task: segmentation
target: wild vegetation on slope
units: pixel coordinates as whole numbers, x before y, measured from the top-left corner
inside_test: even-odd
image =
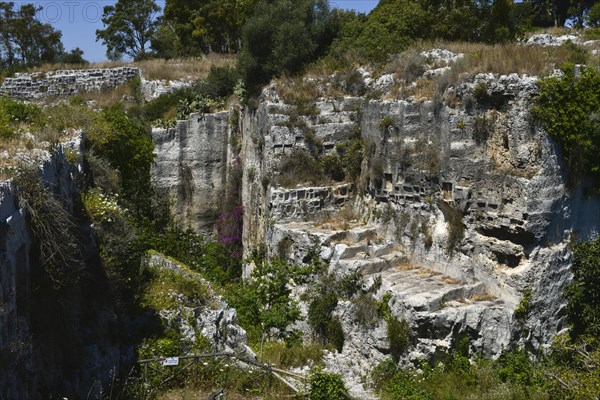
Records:
[[[238,68],[216,67],[192,87],[167,94],[143,104],[136,84],[124,88],[135,100],[125,109],[110,98],[100,111],[88,108],[85,95],[60,104],[43,106],[27,104],[5,98],[0,98],[0,146],[11,155],[38,147],[51,150],[77,129],[83,129],[87,149],[80,159],[85,170],[79,213],[93,225],[99,248],[99,256],[123,323],[120,339],[139,349],[139,355],[177,355],[181,350],[172,330],[144,325],[128,332],[129,321],[158,311],[171,301],[161,296],[165,281],[169,289],[191,296],[202,296],[204,286],[171,276],[158,276],[139,267],[146,252],[153,249],[181,261],[211,281],[238,310],[240,321],[248,331],[251,346],[264,358],[285,367],[319,365],[323,349],[342,349],[345,335],[332,311],[339,300],[360,301],[359,279],[337,282],[326,276],[308,296],[308,323],[314,333],[314,343],[303,343],[298,333],[287,329],[299,320],[299,308],[290,296],[289,282],[299,282],[324,267],[314,263],[301,267],[255,254],[256,271],[253,282],[242,283],[239,235],[241,212],[238,192],[228,197],[222,220],[229,224],[216,241],[173,225],[165,199],[151,186],[149,172],[153,157],[147,125],[157,121],[167,126],[193,112],[210,112],[223,108],[232,94],[247,100],[243,86],[256,89],[278,75],[285,101],[295,107],[296,116],[312,114],[317,96],[368,95],[362,76],[356,75],[357,60],[372,63],[374,68],[404,77],[406,85],[397,89],[398,98],[406,95],[411,80],[422,75],[421,44],[413,45],[416,40],[461,40],[444,46],[467,55],[448,74],[419,86],[430,98],[474,72],[551,74],[551,65],[564,62],[585,63],[588,54],[572,43],[552,49],[526,48],[509,42],[517,36],[521,28],[511,16],[519,6],[503,1],[490,3],[466,2],[459,8],[450,3],[409,0],[382,1],[370,16],[330,10],[325,1],[277,2],[212,2],[202,3],[169,1],[153,44],[159,56],[193,55],[209,50],[240,50]],[[385,303],[364,305],[366,318],[376,315],[386,320],[393,359],[376,367],[370,376],[376,389],[385,399],[504,398],[588,398],[598,393],[599,370],[597,278],[600,258],[597,241],[575,245],[574,283],[566,290],[572,327],[571,335],[558,337],[549,355],[538,354],[536,363],[523,351],[511,351],[497,361],[478,359],[471,365],[466,351],[460,349],[414,371],[401,371],[396,365],[410,335],[406,322],[393,319]],[[598,173],[597,153],[599,133],[598,74],[594,68],[582,68],[579,78],[572,67],[565,67],[563,78],[550,77],[541,82],[535,113],[548,133],[562,143],[567,161],[577,174]],[[15,175],[20,185],[22,203],[34,220],[31,227],[43,253],[60,241],[63,252],[47,258],[44,267],[53,286],[71,285],[76,265],[71,258],[79,256],[67,216],[38,185],[29,172],[15,174],[10,160],[2,159],[5,175]],[[313,135],[310,151],[292,153],[283,166],[290,174],[279,176],[283,185],[292,186],[299,181],[356,181],[371,148],[356,135],[349,143],[340,143],[335,153],[324,157]],[[256,382],[254,377],[233,367],[210,364],[201,379],[184,375],[166,385],[158,376],[153,394],[173,387],[189,385],[203,388],[216,382],[241,393],[276,398],[284,391],[264,376]],[[310,399],[343,398],[343,386],[339,378],[315,369]],[[336,82],[321,94],[318,88],[307,88],[303,79],[286,74],[299,74],[312,62],[309,74]],[[522,21],[549,25],[538,11],[531,10]],[[393,119],[379,121],[381,130],[393,128]],[[48,231],[50,215],[62,220],[55,224]],[[569,13],[562,11],[553,18],[564,21]],[[480,90],[480,100],[488,100],[486,88]],[[597,24],[595,13],[589,12],[590,24]],[[42,58],[21,64],[33,64],[50,59]],[[147,397],[147,390],[131,395]],[[70,152],[71,162],[81,156]],[[381,169],[373,162],[370,169]]]

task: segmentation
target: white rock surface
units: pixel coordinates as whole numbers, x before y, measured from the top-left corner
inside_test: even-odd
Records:
[[[525,43],[527,45],[552,46],[559,46],[569,41],[575,43],[579,43],[579,37],[575,35],[563,35],[557,36],[549,34],[538,34],[530,37]]]

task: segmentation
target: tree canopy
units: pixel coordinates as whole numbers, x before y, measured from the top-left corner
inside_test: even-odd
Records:
[[[239,56],[239,68],[246,81],[251,84],[261,84],[267,82],[271,77],[282,74],[293,74],[299,72],[305,64],[315,59],[324,53],[333,38],[328,27],[331,14],[327,1],[321,0],[278,0],[271,2],[263,0],[257,3],[252,14],[243,28],[242,35],[243,46]]]
[[[155,15],[161,8],[152,0],[119,0],[115,6],[105,6],[102,19],[105,29],[96,31],[97,41],[102,40],[103,45],[107,45],[107,57],[112,60],[119,60],[123,55],[127,55],[135,59],[142,59],[146,57],[147,51],[147,45],[154,34],[156,29],[157,23]]]
[[[544,127],[547,133],[562,144],[565,159],[569,167],[573,179],[582,175],[592,174],[600,178],[600,162],[597,155],[600,150],[600,74],[592,68],[585,68],[577,74],[573,65],[563,67],[563,77],[550,77],[540,82],[540,94],[532,113]]]
[[[14,2],[0,2],[0,62],[3,68],[28,67],[47,62],[55,62],[64,51],[61,41],[61,32],[56,30],[49,24],[44,24],[36,18],[36,12],[42,9],[31,4],[23,4],[16,10]]]
[[[164,16],[159,30],[164,33],[166,29],[176,34],[179,45],[179,52],[189,55],[195,55],[205,52],[234,52],[239,50],[241,46],[241,29],[257,0],[166,0]]]

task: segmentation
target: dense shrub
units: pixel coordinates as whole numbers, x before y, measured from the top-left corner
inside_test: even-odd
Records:
[[[303,149],[294,149],[290,155],[282,162],[278,170],[282,171],[281,175],[277,177],[277,182],[286,187],[292,187],[300,183],[306,183],[317,184],[323,180],[323,173],[321,163],[307,151]]]
[[[338,301],[337,296],[334,291],[328,290],[327,285],[321,285],[317,295],[311,302],[308,309],[308,317],[307,321],[318,337],[325,341],[327,338],[327,328],[332,319],[333,312],[337,306]]]
[[[343,328],[340,320],[336,317],[331,319],[327,325],[326,334],[329,343],[337,352],[342,352],[345,339]]]
[[[310,390],[308,398],[310,400],[346,400],[348,397],[347,390],[342,379],[339,375],[331,373],[327,373],[320,370],[316,370],[311,373],[309,384],[310,384]]]
[[[399,320],[392,317],[387,319],[387,335],[390,347],[390,352],[393,360],[398,361],[405,350],[409,340],[410,328],[407,322],[403,319]]]
[[[113,168],[118,169],[120,174],[124,199],[128,202],[127,206],[137,215],[151,214],[151,205],[150,200],[152,193],[152,189],[150,181],[150,166],[154,159],[154,146],[150,137],[142,124],[135,120],[129,118],[121,108],[115,106],[102,110],[101,117],[87,134],[86,139],[89,147],[99,156],[108,160]]]
[[[363,142],[359,137],[346,144],[338,144],[336,148],[340,155],[345,172],[347,177],[353,181],[356,181],[361,174],[363,157],[364,153]]]
[[[286,328],[300,318],[300,310],[296,302],[291,299],[290,281],[301,283],[308,272],[302,268],[288,264],[280,260],[275,261],[258,263],[252,273],[252,280],[244,284],[237,284],[229,287],[226,296],[229,304],[236,308],[241,323],[249,332],[253,341],[260,341],[262,346],[264,341],[274,336],[279,339],[284,339],[290,335]]]
[[[573,325],[572,335],[576,337],[583,334],[587,334],[596,337],[600,337],[600,237],[592,241],[579,243],[573,247],[573,262],[572,271],[574,275],[573,280],[565,290],[565,296],[568,301],[567,311],[569,316],[570,321]]]
[[[576,182],[582,175],[591,174],[600,177],[600,160],[597,156],[600,149],[600,88],[600,74],[592,68],[583,67],[578,77],[573,65],[565,65],[562,77],[553,76],[540,81],[540,94],[533,109],[533,114],[550,136],[560,142],[563,148],[563,155],[569,167],[571,175],[571,182]]]
[[[6,140],[16,138],[19,133],[19,129],[22,125],[26,124],[30,125],[29,129],[34,128],[40,128],[45,124],[45,120],[43,112],[38,106],[11,99],[4,96],[0,96],[0,139]]]
[[[502,355],[498,361],[499,365],[499,376],[504,382],[508,381],[514,383],[526,386],[534,386],[536,377],[534,373],[534,368],[532,363],[529,359],[529,355],[524,350],[513,350],[515,351],[508,352]]]

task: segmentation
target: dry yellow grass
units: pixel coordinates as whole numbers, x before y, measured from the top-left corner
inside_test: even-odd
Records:
[[[495,301],[497,298],[494,296],[485,292],[484,293],[478,294],[473,296],[468,299],[471,301],[478,302],[491,301]]]
[[[234,66],[236,62],[236,56],[229,54],[221,54],[211,53],[204,57],[200,58],[178,59],[169,60],[159,59],[155,59],[133,62],[114,62],[110,61],[79,65],[81,64],[46,64],[32,69],[27,72],[42,72],[42,73],[64,69],[83,69],[106,68],[114,68],[124,66],[131,66],[140,68],[144,77],[150,80],[193,80],[205,78],[213,66],[218,67]]]
[[[286,104],[297,105],[303,105],[309,103],[314,103],[319,95],[318,87],[314,83],[308,82],[301,77],[296,77],[292,78],[288,77],[283,77],[276,80],[280,95]]]
[[[399,264],[395,266],[394,265],[394,269],[401,271],[406,271],[415,270],[418,268],[411,263],[405,263],[407,262]]]
[[[352,207],[344,207],[335,213],[328,213],[324,215],[318,220],[314,223],[318,228],[336,230],[347,230],[354,226],[359,225],[358,220],[359,217],[357,213],[355,213]],[[374,241],[377,238],[373,238]]]
[[[442,282],[453,285],[462,284],[463,282],[454,278],[446,276],[445,275],[442,279]]]
[[[581,33],[580,31],[569,28],[563,27],[548,27],[544,28],[538,28],[527,34],[530,36],[541,34],[550,34],[554,36],[568,35],[572,35]]]
[[[545,76],[551,73],[553,69],[568,61],[572,51],[564,47],[521,46],[514,44],[504,44],[490,45],[467,43],[449,43],[444,47],[449,50],[465,54],[464,60],[457,63],[453,69],[457,74],[466,73],[492,73],[508,75],[512,73]]]

